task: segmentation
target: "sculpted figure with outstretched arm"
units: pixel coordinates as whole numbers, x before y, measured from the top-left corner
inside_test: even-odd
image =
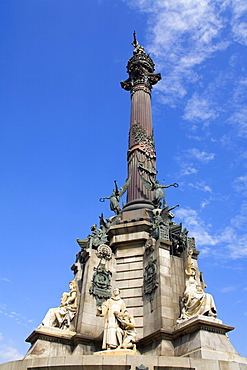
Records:
[[[131,177],[131,172],[128,179],[127,179],[125,184],[119,189],[116,181],[114,181],[115,185],[115,188],[112,193],[109,197],[103,197],[99,199],[101,200],[99,201],[104,202],[105,199],[109,199],[110,201],[110,209],[117,215],[119,215],[121,211],[120,205],[119,204],[121,196],[125,193],[130,183]]]
[[[153,198],[152,202],[155,208],[160,208],[162,205],[161,199],[164,198],[164,193],[163,189],[165,189],[174,186],[172,187],[176,187],[180,186],[176,183],[175,183],[168,185],[161,185],[158,180],[154,179],[154,172],[152,172],[139,164],[139,174],[142,182],[146,189],[154,192]],[[149,176],[149,180],[148,180],[142,175],[142,171],[146,172]]]

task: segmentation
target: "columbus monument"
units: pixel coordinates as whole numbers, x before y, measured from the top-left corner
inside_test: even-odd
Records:
[[[238,355],[226,334],[234,328],[219,320],[213,296],[205,292],[206,286],[198,266],[198,258],[199,252],[196,248],[196,241],[182,225],[175,222],[173,211],[178,205],[168,205],[164,195],[165,189],[179,186],[176,182],[166,185],[159,183],[156,165],[156,153],[152,128],[151,95],[152,88],[161,78],[160,73],[155,73],[153,60],[138,42],[134,32],[133,53],[127,64],[128,78],[120,84],[123,89],[131,93],[131,112],[127,158],[128,162],[128,172],[126,181],[121,187],[114,181],[114,189],[107,194],[102,194],[101,202],[108,202],[112,215],[107,219],[103,214],[99,215],[99,223],[91,226],[90,234],[84,239],[77,239],[79,250],[72,268],[72,275],[69,287],[61,296],[61,303],[59,307],[49,308],[44,318],[40,318],[40,326],[31,333],[27,340],[31,345],[24,359],[0,365],[0,370],[109,370],[157,370],[172,369],[183,370],[188,369],[247,370],[247,359]],[[126,203],[121,209],[120,200],[126,192]]]

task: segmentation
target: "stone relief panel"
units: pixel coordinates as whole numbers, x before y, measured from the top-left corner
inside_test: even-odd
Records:
[[[157,260],[153,260],[152,256],[147,266],[145,267],[144,272],[144,294],[149,295],[149,299],[151,304],[151,312],[152,310],[152,303],[155,292],[159,284],[157,277]]]
[[[135,149],[138,149],[149,157],[151,158],[155,158],[156,157],[156,153],[154,143],[153,135],[148,135],[146,131],[141,125],[140,123],[136,122],[131,127],[129,136],[130,135],[131,135],[134,141],[135,145]],[[130,143],[130,138],[129,141]]]
[[[94,268],[95,271],[92,278],[92,284],[88,292],[95,297],[96,301],[96,306],[100,307],[103,303],[105,301],[111,297],[111,291],[110,293],[112,272],[106,269],[106,262],[112,259],[112,250],[108,245],[102,244],[97,249],[96,255],[100,260],[98,266]]]
[[[107,300],[111,295],[110,289],[111,285],[111,279],[112,273],[108,270],[106,270],[104,266],[100,266],[102,267],[95,268],[95,271],[92,280],[92,284],[89,290],[89,294],[93,295],[96,300],[96,306],[101,306],[105,300]]]

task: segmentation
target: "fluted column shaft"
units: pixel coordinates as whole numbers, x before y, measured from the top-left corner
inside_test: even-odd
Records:
[[[135,48],[133,52],[133,56],[129,59],[127,66],[127,71],[130,77],[126,80],[121,82],[122,89],[123,88],[131,93],[131,113],[129,139],[128,162],[128,174],[131,179],[127,192],[127,203],[124,210],[131,207],[136,209],[152,207],[153,193],[148,188],[152,189],[152,184],[155,179],[156,154],[155,152],[153,136],[151,106],[151,92],[152,86],[158,82],[161,78],[160,73],[154,73],[154,63],[143,47],[138,42],[134,32],[134,41],[132,44]],[[149,179],[152,178],[152,183]]]
[[[132,94],[131,109],[130,128],[129,141],[128,164],[128,174],[131,175],[131,181],[128,188],[127,203],[139,199],[152,200],[152,194],[144,185],[139,175],[138,167],[140,163],[145,167],[154,170],[156,164],[154,147],[153,142],[151,104],[150,92],[140,89],[139,89]]]

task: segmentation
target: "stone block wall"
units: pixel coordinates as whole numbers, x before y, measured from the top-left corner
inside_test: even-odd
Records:
[[[94,268],[98,266],[99,262],[99,259],[96,254],[94,249],[87,250],[86,261],[82,278],[81,286],[81,290],[79,293],[79,300],[78,305],[79,309],[77,319],[76,332],[93,337],[97,337],[101,335],[104,329],[104,319],[96,315],[97,311],[96,301],[93,295],[89,294],[89,291],[92,284],[92,280],[94,272],[95,272]],[[111,260],[107,262],[106,268],[112,272],[112,281],[115,281],[115,272],[116,274],[115,260],[114,255]]]
[[[144,250],[143,243],[139,244],[135,244],[131,243],[123,246],[117,249],[115,258],[116,260],[116,275],[115,286],[119,288],[121,293],[121,297],[124,301],[129,312],[134,316],[136,323],[137,336],[140,338],[143,336],[143,258]]]
[[[172,305],[174,312],[174,326],[176,323],[176,321],[179,317],[181,313],[181,299],[182,299],[185,288],[185,269],[184,256],[177,257],[175,256],[171,256],[171,273],[172,295]]]

